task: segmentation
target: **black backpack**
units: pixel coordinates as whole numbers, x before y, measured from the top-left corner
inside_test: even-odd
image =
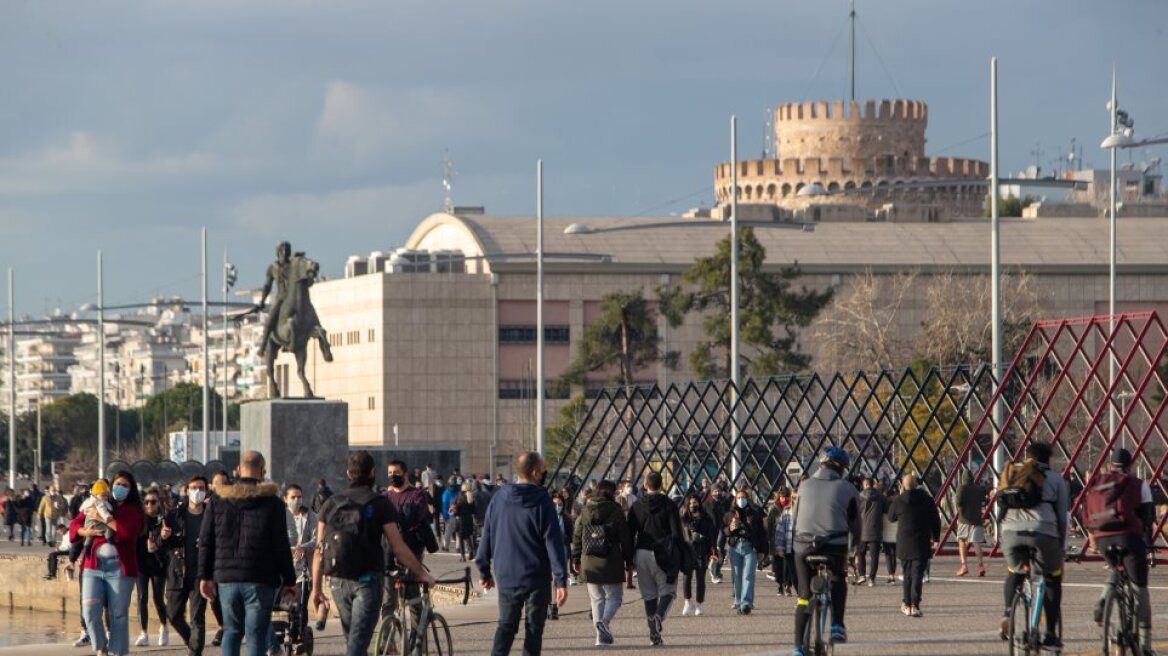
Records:
[[[374,569],[380,558],[381,526],[374,526],[372,502],[380,495],[370,490],[363,493],[357,489],[337,494],[330,498],[325,519],[325,530],[322,545],[322,571],[325,575],[349,579],[355,579]]]
[[[601,558],[606,558],[611,554],[615,546],[613,535],[615,532],[610,524],[599,523],[595,517],[592,522],[584,527],[582,535],[582,548],[585,555]]]

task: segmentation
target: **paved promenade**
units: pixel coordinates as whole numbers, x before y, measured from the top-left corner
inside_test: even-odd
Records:
[[[873,588],[851,588],[847,621],[851,642],[838,648],[839,654],[876,655],[941,655],[1004,654],[1005,646],[997,637],[1003,567],[1001,561],[991,561],[988,578],[954,578],[954,558],[942,558],[934,563],[932,580],[925,588],[922,619],[907,618],[899,613],[900,586],[881,583]],[[748,617],[736,616],[730,608],[730,582],[709,586],[703,617],[680,617],[680,601],[665,624],[665,646],[656,649],[649,646],[639,594],[627,590],[626,604],[612,624],[618,643],[604,650],[630,654],[711,654],[717,656],[790,654],[794,598],[775,596],[773,584],[760,574],[756,611]],[[1090,608],[1106,575],[1100,563],[1069,564],[1064,601],[1066,654],[1098,653],[1098,630],[1090,620]],[[572,587],[562,620],[548,623],[544,645],[548,656],[587,653],[596,650],[588,616],[587,596],[583,587]],[[495,618],[494,598],[489,596],[464,607],[442,608],[452,627],[457,654],[481,655],[489,653]],[[1168,645],[1168,568],[1153,569],[1153,603],[1157,606],[1156,633],[1161,651]],[[0,656],[20,654],[68,655],[85,654],[84,650],[59,645],[0,648]],[[337,622],[333,621],[318,642],[317,654],[330,656],[344,653]],[[443,554],[430,559],[433,570],[440,573],[459,569],[458,558]],[[181,654],[181,648],[134,649],[134,653]],[[520,653],[521,636],[513,653]]]

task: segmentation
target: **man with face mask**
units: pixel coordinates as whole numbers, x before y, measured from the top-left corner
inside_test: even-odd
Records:
[[[204,517],[209,484],[204,476],[196,475],[188,481],[186,503],[172,510],[166,515],[160,534],[162,541],[160,548],[169,554],[166,583],[166,598],[167,620],[184,641],[190,656],[200,656],[204,649],[207,601],[199,594],[196,575],[198,555],[198,540]],[[189,604],[189,623],[187,614]]]
[[[404,541],[417,560],[421,563],[430,543],[437,549],[436,539],[431,530],[432,519],[429,510],[429,502],[424,491],[410,483],[407,477],[407,466],[402,460],[394,460],[387,467],[389,482],[386,497],[397,512],[399,519],[399,527]],[[411,599],[418,595],[417,584],[408,583],[405,592],[406,598]],[[391,551],[387,551],[387,562],[392,562],[393,555]],[[397,597],[390,595],[391,608]]]

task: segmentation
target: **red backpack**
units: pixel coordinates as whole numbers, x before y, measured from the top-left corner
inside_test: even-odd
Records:
[[[1083,515],[1084,526],[1097,537],[1104,537],[1120,535],[1142,535],[1144,530],[1143,523],[1139,515],[1139,509],[1141,502],[1142,482],[1137,478],[1121,472],[1100,473],[1088,489],[1084,500]]]

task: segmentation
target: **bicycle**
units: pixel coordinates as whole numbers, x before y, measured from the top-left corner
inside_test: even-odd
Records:
[[[396,595],[397,602],[394,612],[383,616],[377,625],[373,643],[375,656],[453,656],[453,644],[451,631],[444,617],[433,609],[430,585],[421,585],[418,596],[411,599],[405,599],[406,585],[418,582],[411,576],[394,574],[391,594]],[[466,567],[463,576],[456,579],[437,579],[434,584],[464,585],[462,605],[469,601],[471,581],[471,569]]]
[[[1106,550],[1105,557],[1112,571],[1110,578],[1110,589],[1105,599],[1102,621],[1102,654],[1109,656],[1137,656],[1142,653],[1136,611],[1139,597],[1138,589],[1126,570],[1123,560],[1128,551],[1119,545],[1113,545]]]
[[[831,583],[834,577],[830,567],[831,558],[823,555],[809,555],[804,558],[808,565],[815,568],[815,573],[810,582],[811,594],[808,611],[810,618],[804,633],[803,646],[805,653],[809,656],[828,656],[834,653],[834,646],[830,639],[831,615]]]
[[[1022,575],[1009,611],[1007,633],[1003,636],[1008,642],[1010,656],[1021,654],[1029,656],[1040,654],[1043,650],[1042,642],[1044,637],[1043,614],[1043,603],[1046,591],[1045,577],[1038,577],[1036,582],[1032,576],[1032,564],[1037,560],[1037,549],[1030,546],[1027,550],[1027,562],[1022,565]],[[1047,648],[1055,653],[1061,653],[1061,648]],[[1061,642],[1061,625],[1057,631]]]

